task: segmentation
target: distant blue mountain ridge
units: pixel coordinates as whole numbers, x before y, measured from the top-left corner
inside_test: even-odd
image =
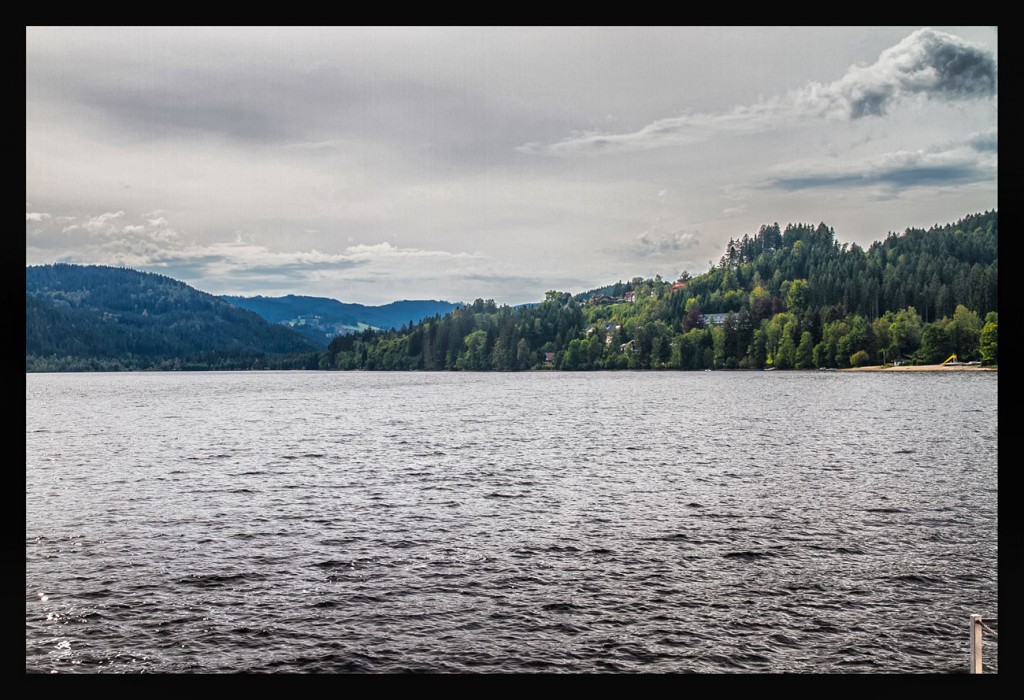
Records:
[[[387,330],[417,323],[421,320],[436,315],[442,316],[464,305],[447,301],[427,300],[402,300],[379,306],[370,306],[354,303],[344,303],[331,298],[291,295],[278,297],[221,295],[222,299],[233,305],[253,312],[269,322],[291,327],[323,347],[337,335],[362,331],[368,328]]]

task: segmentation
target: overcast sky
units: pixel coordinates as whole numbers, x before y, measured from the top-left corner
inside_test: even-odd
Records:
[[[401,299],[494,300],[510,304],[538,301],[550,289],[574,293],[637,276],[700,274],[720,259],[729,238],[755,234],[763,223],[827,223],[840,241],[867,245],[890,232],[953,222],[965,215],[997,208],[997,32],[994,27],[492,28],[80,28],[26,28],[26,263],[106,264],[162,273],[214,294],[310,295],[375,305]]]

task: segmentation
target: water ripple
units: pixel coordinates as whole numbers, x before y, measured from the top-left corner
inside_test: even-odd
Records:
[[[997,616],[997,474],[995,377],[790,373],[443,374],[439,373],[210,373],[27,375],[26,554],[26,671],[30,673],[963,673],[967,667],[968,615]],[[985,638],[985,672],[998,672],[998,640]]]

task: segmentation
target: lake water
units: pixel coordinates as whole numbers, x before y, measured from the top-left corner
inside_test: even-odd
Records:
[[[231,373],[28,374],[26,401],[26,670],[41,673],[402,672],[967,673],[970,614],[997,617],[997,374],[796,372],[414,373],[235,372]],[[998,638],[984,635],[985,673],[998,673]]]

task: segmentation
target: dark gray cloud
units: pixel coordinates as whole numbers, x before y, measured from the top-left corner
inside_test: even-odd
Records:
[[[854,66],[840,79],[826,86],[810,85],[804,100],[810,104],[817,103],[821,111],[844,110],[852,120],[871,115],[880,116],[885,114],[895,102],[909,96],[921,95],[931,99],[954,100],[987,98],[996,95],[997,79],[997,64],[991,53],[958,37],[928,28],[924,28],[914,32],[898,44],[882,52],[877,61],[869,66]]]
[[[775,179],[771,186],[788,191],[818,188],[837,188],[855,186],[891,185],[899,189],[926,186],[953,186],[991,179],[991,175],[973,164],[958,164],[894,168],[877,172],[849,175],[822,175]]]
[[[37,83],[51,84],[66,100],[88,108],[130,137],[215,136],[244,141],[267,142],[318,140],[350,134],[355,127],[383,128],[395,120],[393,109],[415,107],[419,96],[416,86],[382,84],[318,67],[315,75],[292,65],[212,65],[205,69],[170,62],[160,70],[146,71],[137,65],[127,81],[105,72],[85,71],[80,77],[63,72],[41,76]]]
[[[247,146],[276,145],[319,146],[327,154],[344,149],[350,140],[394,144],[413,158],[452,164],[481,164],[504,158],[530,136],[563,134],[570,124],[556,109],[518,99],[514,92],[488,91],[485,86],[457,81],[442,73],[399,74],[369,60],[358,63],[344,53],[333,53],[321,60],[307,60],[299,50],[285,61],[258,52],[256,42],[233,54],[204,33],[188,34],[179,43],[159,30],[124,31],[124,47],[104,45],[103,41],[75,43],[32,58],[27,67],[27,96],[31,106],[44,105],[64,115],[65,124],[98,124],[106,129],[105,137],[131,143],[164,139],[221,139]],[[239,31],[236,42],[255,41],[250,32]],[[426,52],[420,62],[429,67],[434,57]],[[115,31],[102,35],[109,41]]]
[[[895,190],[931,186],[948,187],[996,180],[997,168],[994,155],[984,147],[989,141],[987,136],[971,138],[964,143],[920,151],[888,154],[860,163],[840,163],[790,166],[789,172],[769,181],[768,188],[790,191],[821,188],[858,188],[880,186]],[[974,143],[980,139],[982,147],[978,148]]]
[[[102,86],[83,86],[71,94],[80,102],[102,112],[124,130],[124,136],[149,138],[160,137],[191,136],[209,134],[247,141],[275,141],[287,138],[291,129],[288,123],[256,105],[231,102],[218,97],[215,91],[204,94],[196,91],[181,91],[136,89],[132,90],[109,90]]]
[[[996,130],[992,130],[981,134],[976,134],[970,137],[968,141],[969,145],[978,152],[998,152],[998,135]]]
[[[897,168],[876,174],[874,178],[875,182],[894,185],[901,189],[912,187],[927,186],[949,186],[965,184],[978,181],[991,179],[991,174],[971,163]]]
[[[991,54],[954,36],[928,29],[921,29],[907,40],[911,43],[916,39],[921,49],[912,56],[915,60],[906,70],[908,76],[904,83],[914,87],[915,81],[914,76],[934,72],[935,78],[925,77],[921,82],[925,88],[941,95],[970,98],[991,96],[996,93],[997,73],[995,60]]]

